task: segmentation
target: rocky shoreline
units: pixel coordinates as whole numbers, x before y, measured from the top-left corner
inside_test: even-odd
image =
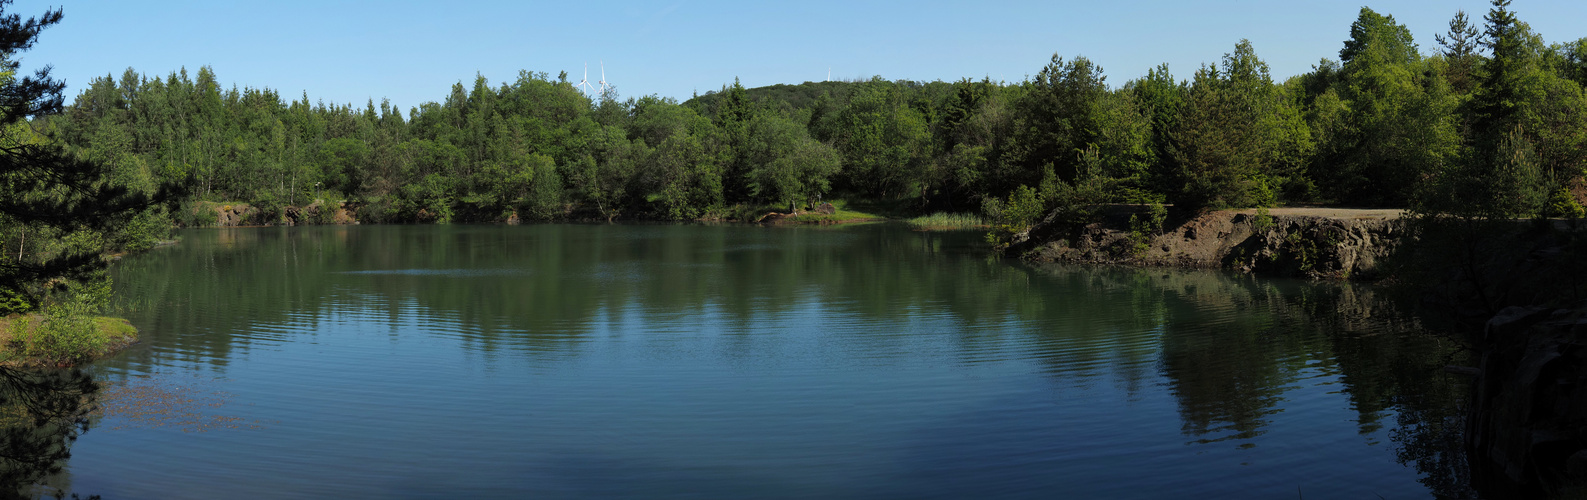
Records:
[[[1400,250],[1415,258],[1395,266],[1396,276],[1420,284],[1423,305],[1451,320],[1447,328],[1472,319],[1485,326],[1469,338],[1475,366],[1450,366],[1449,373],[1473,377],[1470,405],[1466,412],[1466,445],[1473,486],[1486,496],[1497,498],[1575,497],[1587,494],[1587,302],[1580,298],[1585,271],[1582,235],[1573,221],[1443,221],[1414,241],[1399,211],[1339,209],[1282,209],[1209,212],[1173,220],[1157,229],[1141,223],[1149,213],[1145,206],[1105,206],[1099,221],[1081,226],[1056,223],[1057,214],[1017,235],[1005,251],[1028,261],[1227,269],[1269,276],[1343,280],[1372,279],[1388,275],[1385,263]]]
[[[1028,261],[1208,268],[1220,268],[1280,277],[1304,277],[1318,279],[1360,279],[1374,276],[1385,258],[1393,253],[1405,233],[1399,211],[1336,209],[1276,209],[1267,213],[1229,210],[1208,212],[1174,221],[1159,228],[1143,228],[1131,219],[1140,220],[1146,213],[1145,206],[1119,205],[1105,207],[1100,221],[1078,227],[1046,220],[1015,236],[1007,251]]]

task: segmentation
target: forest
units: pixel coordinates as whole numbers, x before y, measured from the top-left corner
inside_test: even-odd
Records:
[[[95,78],[68,106],[8,125],[6,140],[58,148],[74,162],[99,166],[103,183],[155,200],[93,237],[69,238],[75,229],[11,217],[0,219],[0,241],[15,260],[96,246],[108,252],[146,247],[174,226],[213,225],[217,203],[254,206],[253,224],[332,223],[329,206],[345,206],[364,224],[587,220],[745,220],[752,214],[810,206],[822,200],[865,200],[909,213],[974,213],[1009,232],[1054,212],[1085,218],[1085,207],[1103,203],[1165,204],[1177,211],[1304,204],[1398,208],[1484,218],[1581,217],[1587,194],[1587,39],[1549,44],[1509,8],[1510,0],[1497,0],[1480,20],[1458,11],[1429,47],[1421,47],[1394,17],[1365,7],[1342,34],[1337,58],[1323,58],[1307,73],[1276,81],[1249,40],[1182,77],[1163,64],[1118,85],[1085,56],[1055,56],[1031,78],[1018,82],[982,80],[812,82],[747,89],[737,82],[685,101],[656,96],[620,98],[615,88],[593,97],[575,88],[565,75],[521,71],[514,82],[454,84],[444,99],[402,111],[387,103],[331,104],[259,88],[224,88],[210,67],[153,76],[129,68],[119,77]]]
[[[737,83],[684,102],[656,96],[620,99],[614,89],[589,98],[562,76],[522,71],[516,81],[494,84],[481,77],[454,85],[445,99],[403,111],[372,101],[361,107],[285,98],[270,89],[223,89],[209,67],[152,77],[133,71],[93,80],[64,113],[34,126],[84,159],[110,164],[120,182],[142,189],[176,181],[188,185],[186,200],[246,203],[262,208],[260,223],[277,222],[286,208],[322,199],[351,202],[363,222],[464,222],[509,220],[732,219],[745,211],[810,204],[821,197],[895,202],[911,211],[977,212],[1011,224],[1069,203],[1168,203],[1182,210],[1300,203],[1454,210],[1518,217],[1580,215],[1581,171],[1587,163],[1587,39],[1549,45],[1500,0],[1479,24],[1461,12],[1426,53],[1393,17],[1363,7],[1335,59],[1322,59],[1311,72],[1276,82],[1248,40],[1184,79],[1162,65],[1120,85],[1109,84],[1103,69],[1082,56],[1055,57],[1030,80],[1011,83],[986,80],[821,82],[746,89]],[[203,224],[175,212],[177,223]]]

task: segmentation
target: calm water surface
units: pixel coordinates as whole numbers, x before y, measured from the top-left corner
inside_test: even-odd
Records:
[[[1253,279],[1214,272],[1029,266],[989,259],[977,233],[916,233],[895,225],[815,228],[673,225],[532,225],[267,228],[186,231],[180,244],[126,259],[113,270],[124,314],[142,331],[143,343],[94,367],[107,389],[104,415],[76,442],[65,479],[73,492],[116,498],[347,497],[1234,498],[1423,498],[1458,490],[1460,458],[1448,452],[1462,389],[1438,371],[1452,346],[1410,330],[1370,289]]]

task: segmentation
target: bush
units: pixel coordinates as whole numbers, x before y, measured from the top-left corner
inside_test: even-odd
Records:
[[[1573,219],[1582,218],[1587,212],[1575,199],[1567,188],[1561,186],[1551,194],[1545,208],[1543,216],[1553,218],[1564,218]]]
[[[22,314],[27,313],[33,310],[35,305],[33,301],[23,293],[12,289],[0,288],[0,316],[4,316],[14,314]]]
[[[266,192],[250,202],[249,205],[256,210],[244,223],[255,225],[272,225],[279,224],[285,216],[285,205],[276,195]]]
[[[1014,232],[1024,229],[1038,221],[1046,213],[1046,204],[1040,192],[1028,186],[1019,186],[1009,197],[1000,214],[999,224],[1009,228]]]
[[[312,205],[313,210],[307,210],[306,222],[319,225],[329,225],[335,223],[335,215],[341,203],[333,201],[325,201],[316,205]]]
[[[26,342],[27,347],[26,354],[48,362],[59,363],[73,363],[86,360],[103,351],[107,343],[106,338],[98,333],[98,329],[91,315],[85,314],[81,309],[68,305],[57,305],[47,308],[43,323],[35,328]]]
[[[213,227],[218,225],[218,215],[213,206],[207,203],[195,201],[189,201],[182,204],[174,221],[178,225],[182,227]]]
[[[1253,221],[1253,229],[1258,232],[1266,231],[1274,226],[1274,220],[1266,206],[1257,208],[1255,217]]]
[[[1165,206],[1159,203],[1149,204],[1146,214],[1133,214],[1130,218],[1130,239],[1133,244],[1133,249],[1137,255],[1144,253],[1149,247],[1149,243],[1151,238],[1160,234],[1167,219],[1167,211]]]
[[[1039,190],[1024,186],[1017,187],[1006,202],[989,202],[982,205],[992,222],[993,230],[986,238],[995,245],[1003,245],[1009,243],[1014,235],[1026,230],[1038,222],[1048,220],[1057,225],[1082,225],[1096,221],[1096,205],[1107,198],[1109,179],[1093,176],[1084,177],[1071,184],[1062,180],[1049,168]]]
[[[131,217],[125,224],[120,226],[112,235],[111,242],[112,250],[131,251],[138,251],[150,249],[158,242],[169,237],[172,224],[171,219],[164,208],[156,207],[141,211]],[[213,219],[215,213],[209,212]]]
[[[13,318],[11,328],[11,349],[23,355],[47,364],[65,365],[83,362],[103,353],[109,344],[110,334],[121,334],[123,328],[131,330],[124,322],[101,325],[95,316],[108,300],[111,292],[110,280],[101,275],[84,281],[72,282],[46,299],[42,314],[34,317],[22,316]]]

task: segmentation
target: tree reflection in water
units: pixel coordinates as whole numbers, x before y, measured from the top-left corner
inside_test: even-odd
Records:
[[[29,498],[42,494],[63,496],[67,487],[60,484],[40,485],[48,479],[53,483],[64,481],[63,477],[52,477],[62,472],[70,455],[70,447],[79,434],[87,431],[99,386],[90,374],[74,369],[37,370],[0,367],[0,498]]]
[[[1230,445],[1240,448],[1257,448],[1295,388],[1337,383],[1355,413],[1357,432],[1369,442],[1385,428],[1397,461],[1420,472],[1420,482],[1438,498],[1473,498],[1462,435],[1469,388],[1464,378],[1444,372],[1447,364],[1464,364],[1462,343],[1426,331],[1422,320],[1377,287],[1267,280],[1203,271],[1046,266],[1037,271],[1048,279],[1090,283],[1093,289],[1129,289],[1132,314],[1115,316],[1151,324],[1112,325],[1099,331],[1161,331],[1159,345],[1145,354],[1158,356],[1156,367],[1175,396],[1184,435],[1193,445]],[[1079,310],[1101,309],[1117,297],[1065,297],[1066,303]],[[1072,359],[1054,366],[1056,372],[1071,373]]]
[[[1180,434],[1193,446],[1270,450],[1263,444],[1284,442],[1268,432],[1284,426],[1289,399],[1325,391],[1344,395],[1358,438],[1374,446],[1386,437],[1401,463],[1416,467],[1429,491],[1444,498],[1470,496],[1459,437],[1466,385],[1442,371],[1460,347],[1445,338],[1411,333],[1424,325],[1376,287],[1261,279],[1210,271],[1068,266],[1024,266],[988,260],[970,244],[978,236],[905,232],[884,226],[831,230],[792,228],[767,230],[685,225],[599,226],[544,225],[508,228],[470,227],[273,228],[189,233],[183,244],[117,265],[119,292],[157,306],[131,313],[152,344],[165,332],[205,332],[180,338],[180,349],[130,351],[121,359],[139,367],[203,362],[223,371],[235,353],[321,329],[318,323],[370,312],[388,317],[391,338],[416,315],[472,327],[453,332],[466,351],[536,359],[585,355],[615,311],[662,311],[669,318],[712,315],[735,331],[749,331],[758,322],[817,304],[826,311],[888,325],[926,317],[951,318],[958,357],[966,363],[1000,362],[1010,352],[1028,353],[1055,382],[1084,388],[1109,379],[1131,399],[1164,387],[1170,392]],[[907,341],[905,336],[871,336],[862,345]],[[263,331],[257,325],[286,325]]]

